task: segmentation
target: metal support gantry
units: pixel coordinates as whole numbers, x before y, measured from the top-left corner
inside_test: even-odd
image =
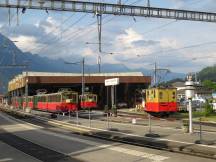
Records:
[[[194,11],[174,9],[160,8],[159,8],[147,6],[146,7],[142,6],[138,6],[119,4],[104,3],[92,2],[79,1],[79,0],[76,1],[72,0],[1,0],[0,3],[0,7],[15,8],[33,9],[46,10],[66,11],[77,12],[94,13],[118,15],[133,16],[147,17],[160,18],[172,19],[181,20],[197,21],[212,22],[216,22],[216,13]]]

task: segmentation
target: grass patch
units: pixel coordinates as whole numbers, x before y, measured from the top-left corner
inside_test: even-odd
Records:
[[[214,115],[211,115],[207,117],[202,117],[202,121],[209,121],[216,122],[216,114],[212,114]]]
[[[202,121],[212,121],[216,122],[216,112],[212,113],[207,117],[205,116],[205,112],[203,111],[199,112],[201,111],[196,111],[198,112],[193,112],[193,115],[192,115],[195,120],[199,120],[200,116],[202,119]],[[174,114],[170,116],[172,117],[180,120],[187,119],[188,119],[189,115],[189,113],[187,112],[176,112],[178,113],[174,113]]]

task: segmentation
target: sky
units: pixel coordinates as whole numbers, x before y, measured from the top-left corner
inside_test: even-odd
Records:
[[[98,53],[98,36],[96,18],[93,14],[68,12],[58,12],[50,11],[47,13],[43,10],[26,10],[25,14],[20,13],[18,22],[17,24],[16,10],[11,9],[11,24],[8,23],[8,9],[0,8],[0,33],[18,42],[14,43],[24,52],[29,52],[54,59],[63,59],[69,61],[78,61],[84,56],[87,64],[96,64],[98,59],[98,55],[100,55],[102,64],[108,63],[115,64],[122,64],[131,69],[143,68],[148,69],[153,69],[153,62],[157,62],[158,66],[162,68],[169,68],[172,72],[186,73],[199,71],[204,67],[216,64],[216,23],[200,22],[185,21],[166,19],[121,16],[111,15],[103,15],[102,30],[102,53]],[[151,6],[158,7],[193,10],[200,11],[216,12],[216,0],[151,0]],[[122,0],[123,4],[146,5],[147,0]],[[90,1],[99,2],[116,3],[118,0],[87,0]]]

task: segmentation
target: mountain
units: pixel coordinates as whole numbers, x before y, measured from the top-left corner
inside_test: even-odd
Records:
[[[65,64],[63,59],[54,60],[46,57],[42,57],[36,54],[32,54],[28,52],[23,52],[19,49],[16,46],[13,42],[6,37],[0,34],[0,67],[1,65],[0,72],[0,93],[8,91],[7,90],[7,85],[8,81],[16,75],[27,69],[19,68],[13,68],[7,69],[2,67],[5,65],[9,65],[13,64],[14,53],[15,55],[15,63],[18,64],[24,64],[29,61],[29,65],[28,70],[30,71],[51,72],[81,72],[81,67],[76,65],[69,65]],[[125,66],[126,65],[120,64],[102,64],[101,68],[101,72],[132,72],[139,71],[143,72],[144,75],[152,75],[152,70],[149,70],[144,68],[134,69],[130,69]],[[170,80],[176,78],[181,78],[185,77],[185,74],[174,73],[170,73],[168,74],[161,74],[162,78],[162,81],[165,81]],[[98,65],[85,65],[85,73],[94,73],[98,72]]]
[[[210,66],[203,69],[198,73],[198,79],[202,81],[206,80],[210,80],[211,81],[216,82],[216,65],[212,66]]]

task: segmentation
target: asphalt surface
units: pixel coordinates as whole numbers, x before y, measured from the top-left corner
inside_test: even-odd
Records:
[[[91,116],[92,114],[91,122],[88,118],[88,113],[79,113],[80,117],[78,120],[79,125],[101,129],[105,130],[108,129],[118,132],[121,132],[130,135],[130,134],[134,134],[139,136],[143,136],[147,134],[151,131],[151,133],[153,133],[159,136],[160,138],[169,140],[176,141],[191,143],[196,143],[194,142],[200,139],[200,134],[198,130],[194,131],[194,133],[192,134],[185,133],[185,131],[180,126],[176,127],[175,124],[176,121],[173,121],[172,126],[170,124],[171,121],[167,121],[163,120],[164,121],[152,120],[151,122],[152,126],[150,131],[149,125],[149,121],[144,121],[145,123],[144,125],[128,123],[122,123],[120,118],[119,123],[115,122],[110,122],[111,118],[107,120],[103,116],[104,121],[101,121],[101,119],[97,113],[96,114],[92,113]],[[216,132],[212,132],[202,131],[202,139],[208,141],[212,146],[216,148]],[[66,116],[59,115],[57,119],[55,120],[64,121],[70,123],[77,123],[77,119],[75,115],[70,118]],[[31,113],[40,114],[42,113],[47,114],[43,112],[33,112]],[[181,125],[178,122],[177,125]],[[85,117],[86,118],[81,118],[81,117]],[[163,124],[158,124],[161,123]]]
[[[75,134],[73,132],[58,128],[47,125],[43,123],[34,123],[34,121],[31,121],[33,124],[26,123],[13,118],[3,113],[0,113],[0,161],[16,161],[21,162],[25,161],[29,162],[42,161],[73,161],[77,162],[81,161],[108,162],[120,161],[129,162],[141,161],[146,162],[179,162],[185,161],[204,162],[202,161],[209,162],[214,161],[214,160],[197,157],[158,150],[135,146],[114,142],[107,141],[95,138],[87,137]]]

